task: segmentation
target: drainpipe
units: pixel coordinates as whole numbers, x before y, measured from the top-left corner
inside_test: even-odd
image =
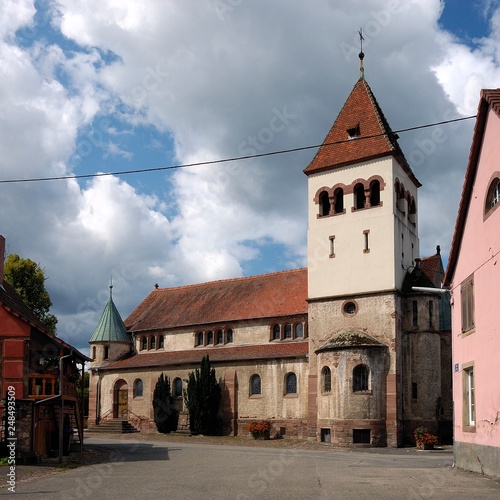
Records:
[[[60,414],[59,437],[59,463],[62,463],[63,451],[63,412],[64,408],[63,389],[63,359],[73,356],[70,354],[60,357],[59,362],[59,368],[60,372],[59,377],[60,381],[59,382],[59,388],[61,404]]]

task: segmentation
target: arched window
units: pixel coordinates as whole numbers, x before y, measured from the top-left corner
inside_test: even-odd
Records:
[[[285,394],[297,394],[297,378],[295,374],[296,373],[291,372],[286,375],[285,380]]]
[[[295,325],[295,338],[302,338],[303,336],[303,324],[301,323],[299,323]]]
[[[342,188],[337,188],[334,193],[334,211],[336,214],[341,213],[344,211],[344,192]]]
[[[365,195],[364,188],[363,184],[359,183],[355,185],[354,190],[354,208],[357,209],[361,209],[365,207]]]
[[[196,345],[199,346],[203,346],[204,342],[203,336],[203,332],[198,332],[196,335]]]
[[[181,378],[178,378],[178,377],[174,379],[172,388],[173,396],[173,397],[177,398],[182,397],[182,382]]]
[[[408,217],[411,223],[415,224],[416,222],[416,207],[415,200],[412,196],[411,199],[409,207],[409,212]]]
[[[147,350],[147,337],[142,337],[141,342],[141,350]]]
[[[207,334],[207,344],[213,344],[213,331],[208,331]]]
[[[380,183],[378,180],[374,180],[370,185],[370,206],[376,206],[380,205]]]
[[[321,376],[322,392],[331,392],[331,372],[330,367],[326,366],[322,368]]]
[[[222,330],[218,330],[216,336],[216,344],[223,344],[223,332]]]
[[[109,359],[109,346],[107,345],[105,346],[104,347],[104,359]]]
[[[133,390],[133,397],[135,398],[139,397],[143,397],[143,383],[141,379],[136,379],[134,383]]]
[[[154,336],[152,336],[150,340],[150,349],[156,349],[156,337]]]
[[[276,324],[273,327],[272,336],[272,340],[280,340],[280,325]]]
[[[96,346],[93,346],[92,351],[92,357],[94,361],[96,357]]]
[[[250,395],[260,395],[261,393],[261,377],[257,374],[255,374],[251,376],[250,381]]]
[[[287,339],[291,339],[292,337],[292,325],[288,323],[284,325],[284,338]]]
[[[485,214],[486,214],[500,203],[500,179],[495,177],[490,184],[488,190],[486,198],[485,210]]]
[[[319,200],[319,215],[322,216],[328,216],[330,212],[330,203],[329,196],[328,192],[324,191],[320,193]]]
[[[357,365],[353,370],[353,392],[368,391],[369,385],[369,371],[367,365]]]
[[[164,349],[164,336],[162,335],[159,336],[158,345],[159,343],[158,348],[160,349]]]
[[[232,329],[228,329],[226,332],[226,342],[228,343],[232,343],[233,341],[233,331]]]

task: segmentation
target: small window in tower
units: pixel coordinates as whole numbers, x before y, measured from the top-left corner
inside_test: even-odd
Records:
[[[329,256],[330,258],[334,258],[335,256],[335,236],[331,236],[329,237],[330,247],[330,252]]]
[[[330,208],[331,206],[328,192],[324,191],[320,193],[319,202],[319,215],[322,216],[328,216],[330,212]]]
[[[141,342],[141,350],[147,350],[147,337],[142,337]]]
[[[156,340],[155,336],[152,336],[150,342],[150,349],[154,350],[155,348],[156,350]]]
[[[331,392],[331,372],[330,367],[326,366],[322,368],[321,377],[322,392],[327,392],[325,393]]]
[[[418,304],[417,300],[413,300],[412,302],[413,316],[413,327],[418,327]]]
[[[379,206],[380,204],[380,183],[377,179],[370,184],[370,206]]]
[[[347,301],[343,303],[342,312],[347,316],[352,316],[356,314],[358,309],[357,304],[357,303],[351,300],[352,301]]]
[[[226,332],[226,343],[232,343],[233,341],[233,331],[232,329],[228,329]]]
[[[96,346],[93,346],[92,353],[93,360],[97,359],[96,358]]]
[[[364,240],[364,246],[363,253],[368,253],[370,252],[369,241],[369,235],[370,231],[369,230],[365,230],[364,232],[363,230]]]
[[[104,346],[104,359],[109,359],[109,346],[105,345],[107,346]]]
[[[353,370],[353,392],[364,392],[369,390],[369,371],[367,365],[357,365]]]
[[[365,206],[365,192],[363,184],[359,183],[355,185],[354,190],[354,208],[357,209],[363,209]]]
[[[292,337],[292,325],[288,323],[284,325],[284,338],[287,339],[291,339]]]
[[[213,331],[208,331],[207,334],[207,344],[213,344]]]
[[[418,387],[416,382],[412,382],[412,399],[418,399]]]
[[[342,188],[337,188],[334,193],[334,211],[336,214],[343,213],[344,211],[344,192]]]
[[[350,140],[354,139],[360,135],[360,133],[359,122],[356,126],[351,128],[347,129],[348,140]]]
[[[159,337],[158,345],[159,343],[158,348],[160,349],[164,349],[164,337],[165,336],[161,335]]]

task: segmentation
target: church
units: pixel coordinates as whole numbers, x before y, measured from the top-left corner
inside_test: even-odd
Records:
[[[221,430],[225,435],[248,435],[247,423],[268,419],[272,424],[271,435],[316,440],[338,446],[396,447],[413,443],[413,430],[424,425],[443,442],[451,440],[452,416],[450,305],[432,290],[440,287],[444,272],[439,249],[434,256],[419,259],[418,214],[418,182],[365,77],[361,52],[360,76],[316,155],[304,171],[307,178],[308,220],[308,257],[307,268],[170,288],[154,288],[123,323],[111,295],[91,339],[89,426],[96,428],[120,419],[143,432],[155,432],[152,402],[154,388],[161,372],[170,378],[173,396],[180,412],[179,429],[189,429],[188,417],[182,397],[189,373],[195,370],[204,356],[208,356],[222,387]]]

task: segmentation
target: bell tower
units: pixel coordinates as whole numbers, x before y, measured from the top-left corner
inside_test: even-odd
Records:
[[[364,76],[363,51],[360,55],[360,76],[318,152],[304,171],[308,178],[308,280],[310,355],[310,389],[316,392],[316,435],[327,433],[336,444],[368,442],[378,446],[397,446],[401,441],[402,424],[401,405],[401,343],[403,310],[401,291],[406,273],[419,255],[417,206],[417,190],[420,186],[397,142],[398,136],[393,132]],[[321,382],[326,373],[331,373],[331,390],[327,392]],[[363,374],[363,384],[359,386],[359,373]]]

